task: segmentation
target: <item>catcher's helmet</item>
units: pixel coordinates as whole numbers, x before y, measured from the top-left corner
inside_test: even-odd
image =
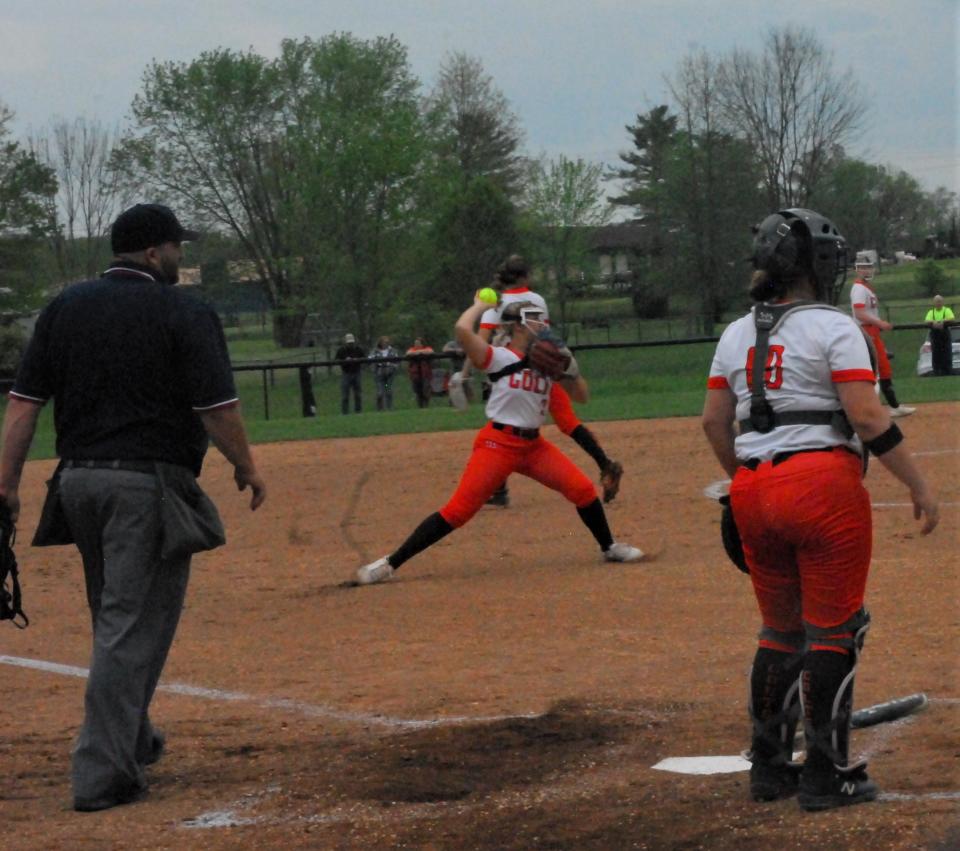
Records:
[[[545,323],[543,319],[543,309],[531,301],[521,301],[509,303],[503,308],[500,318],[501,324],[516,323],[523,325],[536,334],[544,327]]]
[[[790,208],[770,215],[754,228],[754,252],[751,259],[755,268],[766,272],[774,279],[788,278],[804,273],[811,274],[816,287],[818,300],[835,304],[845,278],[847,262],[846,242],[833,223],[824,216],[811,210],[800,208]]]

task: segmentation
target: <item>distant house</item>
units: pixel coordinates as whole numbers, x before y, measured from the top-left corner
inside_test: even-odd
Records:
[[[612,283],[620,283],[632,280],[636,271],[635,264],[637,258],[650,253],[652,241],[649,229],[646,224],[634,222],[623,222],[595,228],[590,235],[588,244],[592,253],[597,259],[601,281]]]

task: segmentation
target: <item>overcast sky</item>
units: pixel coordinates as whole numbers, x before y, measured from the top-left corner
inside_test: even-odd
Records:
[[[960,192],[958,152],[958,29],[960,0],[807,0],[787,4],[765,0],[312,0],[239,0],[217,3],[200,0],[0,0],[0,99],[17,114],[13,130],[20,136],[47,126],[53,117],[93,117],[108,125],[123,123],[145,67],[152,59],[187,61],[214,47],[251,48],[273,57],[282,38],[318,37],[339,30],[364,38],[393,34],[408,48],[411,67],[427,88],[446,53],[457,50],[479,57],[520,116],[526,135],[526,151],[613,163],[630,142],[623,126],[667,98],[664,75],[673,74],[685,53],[703,47],[716,57],[736,47],[758,52],[768,29],[791,23],[809,27],[832,53],[838,70],[852,69],[870,103],[869,127],[849,148],[849,154],[907,170],[929,190],[941,185]]]

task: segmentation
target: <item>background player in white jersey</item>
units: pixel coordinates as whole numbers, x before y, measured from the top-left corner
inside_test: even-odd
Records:
[[[554,389],[549,402],[549,413],[563,433],[567,434],[596,462],[599,469],[604,502],[611,502],[618,493],[624,470],[621,463],[608,457],[593,432],[584,425],[576,415],[569,396],[559,384]],[[541,308],[544,321],[549,322],[549,311],[545,298],[530,289],[530,268],[520,255],[511,255],[498,270],[495,283],[500,293],[500,303],[484,311],[480,319],[478,334],[482,340],[498,345],[502,313],[508,305],[523,302],[529,302]],[[509,503],[508,487],[505,480],[491,495],[488,504],[506,507]],[[464,366],[462,375],[469,376],[469,360]]]
[[[485,409],[489,420],[477,435],[470,458],[454,494],[442,508],[426,517],[401,546],[389,555],[358,569],[358,584],[372,584],[389,578],[403,563],[469,521],[494,491],[512,473],[521,473],[562,494],[570,502],[599,545],[605,562],[636,562],[644,557],[638,548],[614,541],[602,504],[591,481],[562,452],[540,434],[553,381],[528,365],[527,351],[545,325],[542,307],[532,302],[514,302],[505,308],[503,318],[510,326],[509,345],[493,347],[474,330],[478,318],[490,306],[479,299],[461,315],[455,326],[456,339],[476,368],[486,371],[493,386]],[[577,402],[588,399],[588,387],[573,359],[560,381]]]
[[[833,307],[846,263],[845,242],[829,219],[806,209],[789,209],[769,216],[758,227],[754,246],[753,311],[725,329],[713,358],[702,424],[715,455],[731,478],[730,503],[763,622],[751,674],[749,711],[753,725],[750,788],[755,801],[773,800],[798,792],[802,809],[817,810],[874,800],[878,793],[862,762],[849,764],[849,741],[854,675],[869,622],[864,600],[872,540],[870,499],[862,483],[862,452],[868,450],[909,490],[916,518],[924,517],[922,533],[931,532],[938,522],[938,502],[902,441],[903,436],[877,397],[867,343],[851,318]],[[807,754],[801,771],[792,762],[793,734],[802,704]]]
[[[915,412],[915,408],[899,404],[893,385],[891,363],[880,332],[892,330],[893,325],[880,317],[879,301],[871,285],[874,273],[874,265],[868,261],[858,261],[855,265],[856,277],[851,287],[850,296],[852,314],[873,343],[877,359],[878,382],[881,390],[890,407],[890,416],[895,417],[906,416]]]

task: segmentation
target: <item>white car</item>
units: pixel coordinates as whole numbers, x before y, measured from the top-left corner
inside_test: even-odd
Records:
[[[933,376],[932,354],[929,331],[919,352],[916,371],[918,376]],[[950,330],[952,343],[952,368],[954,374],[960,375],[960,326],[952,326]]]

